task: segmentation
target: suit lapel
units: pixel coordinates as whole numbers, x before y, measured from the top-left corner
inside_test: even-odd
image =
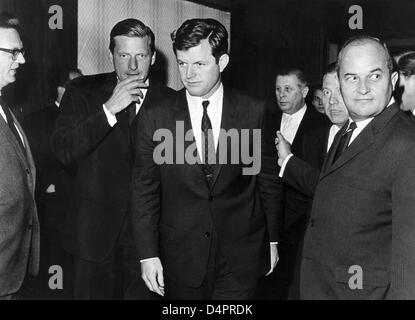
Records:
[[[221,127],[220,125],[221,130],[218,141],[218,145],[216,155],[216,163],[212,181],[211,186],[212,190],[222,168],[222,165],[219,160],[221,159],[220,150],[220,145],[225,145],[227,154],[226,159],[231,160],[231,146],[223,139],[227,139],[226,134],[230,129],[238,128],[238,113],[236,107],[232,102],[231,95],[230,97],[229,91],[224,88],[224,93],[222,110]],[[225,135],[221,132],[224,131]]]
[[[178,122],[182,122],[184,127],[184,132],[185,136],[191,129],[192,131],[192,127],[188,105],[186,97],[186,92],[183,88],[182,90],[178,92],[177,99],[174,109],[175,115],[174,119],[176,123]],[[187,152],[192,144],[195,146],[197,154],[197,163],[189,165],[194,172],[202,176],[204,182],[206,180],[206,187],[209,188],[209,186],[205,177],[201,163],[201,157],[196,147],[196,143],[195,139],[199,138],[201,137],[195,137],[193,132],[193,140],[189,141],[185,139],[184,144],[184,151]],[[185,158],[185,164],[187,163]],[[176,130],[175,128],[172,130]],[[176,148],[178,147],[176,144]]]
[[[394,115],[399,112],[399,108],[395,102],[394,104],[388,107],[379,115],[374,118],[360,133],[345,151],[340,156],[334,164],[332,164],[334,155],[334,152],[330,152],[326,158],[320,178],[320,180],[334,171],[346,164],[363,151],[370,147],[374,143],[376,135],[381,132]],[[348,125],[347,123],[337,134],[332,146],[333,150],[329,151],[335,151],[340,141],[341,134],[345,132]]]

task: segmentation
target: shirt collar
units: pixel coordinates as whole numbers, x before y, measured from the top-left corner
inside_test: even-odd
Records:
[[[201,106],[203,101],[209,100],[210,104],[215,106],[220,104],[223,99],[223,95],[224,89],[222,83],[221,83],[217,90],[207,99],[197,96],[192,96],[186,89],[186,96],[188,101],[190,105],[199,106]]]
[[[305,113],[307,108],[306,104],[304,104],[304,106],[294,113],[292,114],[283,113],[283,118],[287,118],[298,119],[302,119]]]
[[[355,121],[350,118],[350,115],[349,117],[349,121],[348,126],[349,126],[351,122],[355,122],[357,126],[357,128],[364,127],[372,120],[373,120],[374,117],[369,118],[364,120],[359,121]],[[392,96],[386,108],[392,105],[395,101],[393,97]]]

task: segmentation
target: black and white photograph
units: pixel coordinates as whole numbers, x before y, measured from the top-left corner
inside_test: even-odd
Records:
[[[0,0],[0,300],[136,300],[161,319],[216,318],[263,318],[258,315],[275,301],[300,300],[415,300],[415,24],[415,0]]]

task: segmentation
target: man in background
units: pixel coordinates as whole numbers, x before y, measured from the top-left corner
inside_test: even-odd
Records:
[[[68,82],[82,75],[80,69],[68,69],[60,72],[57,78],[56,95],[55,101],[45,108],[39,110],[25,117],[22,123],[29,140],[37,170],[36,193],[36,199],[41,229],[41,249],[40,272],[39,277],[36,281],[36,297],[41,298],[71,298],[68,282],[70,275],[65,273],[65,285],[60,290],[50,290],[48,282],[51,275],[49,271],[50,266],[57,265],[61,266],[63,270],[69,270],[71,265],[69,257],[63,248],[63,236],[65,228],[65,220],[70,204],[73,185],[74,167],[64,166],[51,151],[50,140],[55,128],[55,123],[60,111],[60,104]]]
[[[305,100],[309,90],[308,83],[304,72],[298,68],[287,68],[278,72],[275,79],[275,91],[278,107],[273,109],[273,113],[268,119],[271,123],[267,128],[274,128],[269,132],[264,133],[265,139],[274,145],[277,130],[281,131],[285,138],[292,146],[292,152],[305,161],[311,156],[305,143],[305,138],[312,135],[316,138],[315,145],[320,146],[324,145],[324,134],[329,126],[329,122],[326,116],[318,112],[312,107],[306,105]],[[263,281],[264,288],[263,293],[265,299],[298,299],[298,290],[293,289],[293,281],[297,255],[305,229],[307,213],[310,207],[310,199],[294,188],[282,182],[284,191],[279,200],[283,206],[283,225],[282,236],[279,246],[280,260],[274,273]],[[274,146],[273,151],[276,165],[278,156]]]

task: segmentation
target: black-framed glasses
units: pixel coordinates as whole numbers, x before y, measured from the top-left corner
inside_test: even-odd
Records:
[[[0,48],[0,51],[6,52],[11,54],[12,56],[12,60],[15,61],[16,61],[20,53],[23,57],[25,54],[25,50],[24,48],[18,49],[12,49]]]

